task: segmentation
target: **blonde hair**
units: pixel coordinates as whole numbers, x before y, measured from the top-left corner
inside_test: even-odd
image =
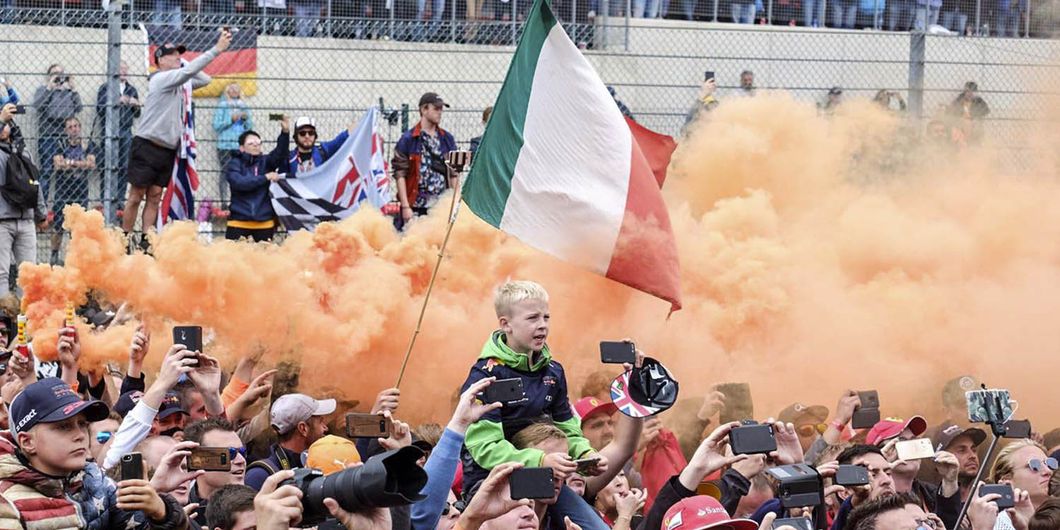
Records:
[[[566,434],[552,423],[535,423],[517,432],[512,438],[511,443],[518,449],[524,449],[532,447],[551,439],[567,439]]]
[[[1038,447],[1044,454],[1047,450],[1040,444],[1030,439],[1019,439],[1007,445],[999,451],[998,455],[992,467],[989,477],[991,483],[997,483],[1002,480],[1011,476],[1017,467],[1017,463],[1012,461],[1013,454],[1019,450],[1028,447]]]
[[[541,285],[531,281],[509,281],[497,288],[494,297],[494,301],[495,311],[498,318],[502,316],[510,316],[511,308],[514,304],[526,300],[539,300],[547,303],[549,300],[548,294]]]

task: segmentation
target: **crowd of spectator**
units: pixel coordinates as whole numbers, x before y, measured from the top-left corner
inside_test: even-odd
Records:
[[[1054,530],[1060,527],[1060,429],[1027,428],[1017,433],[1015,421],[974,423],[966,392],[981,387],[974,375],[918,384],[918,391],[934,383],[940,399],[895,418],[887,395],[843,389],[834,407],[796,401],[776,414],[758,411],[748,384],[683,381],[680,396],[615,394],[614,386],[649,379],[659,388],[674,387],[672,376],[627,340],[631,363],[600,366],[591,373],[568,373],[550,347],[549,293],[532,281],[508,281],[493,295],[498,327],[486,335],[481,354],[464,358],[470,369],[463,385],[429,391],[454,397],[451,417],[408,408],[398,388],[380,388],[371,407],[349,407],[341,398],[298,386],[298,361],[269,365],[259,351],[223,361],[179,343],[152,350],[153,336],[142,323],[129,343],[126,365],[84,366],[81,334],[141,319],[123,306],[92,297],[58,336],[58,361],[42,362],[19,336],[11,314],[0,314],[0,520],[5,528],[184,529],[244,530],[307,527],[355,530],[597,529],[640,530],[774,529],[885,530]],[[650,403],[659,412],[649,415],[636,407]],[[994,451],[994,435],[1009,434]],[[401,420],[411,416],[423,419],[416,425]],[[17,300],[6,300],[0,307],[17,307]]]

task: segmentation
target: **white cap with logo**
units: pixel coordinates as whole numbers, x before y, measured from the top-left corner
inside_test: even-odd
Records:
[[[315,416],[324,416],[335,412],[337,405],[335,399],[317,400],[303,394],[289,394],[280,397],[273,403],[270,416],[272,426],[281,436],[293,430],[299,423],[304,422]]]

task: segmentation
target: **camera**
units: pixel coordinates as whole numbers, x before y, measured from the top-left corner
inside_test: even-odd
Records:
[[[297,469],[293,478],[283,484],[292,485],[302,491],[303,514],[300,525],[304,527],[314,527],[331,515],[323,502],[325,498],[333,498],[347,512],[355,513],[376,508],[386,508],[411,504],[426,498],[419,493],[427,483],[427,473],[416,464],[424,455],[423,451],[413,445],[386,452],[370,457],[362,466],[350,468],[325,476],[319,470],[306,468]]]
[[[67,75],[58,75],[53,78],[53,80],[54,84],[58,85],[62,85],[67,83],[69,80],[69,76]]]

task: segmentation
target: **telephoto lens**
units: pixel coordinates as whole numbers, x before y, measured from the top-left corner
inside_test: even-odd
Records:
[[[333,498],[347,512],[355,513],[377,508],[386,508],[411,504],[426,498],[419,493],[427,483],[427,474],[416,462],[425,455],[422,450],[412,445],[376,455],[370,458],[362,465],[325,476],[317,469],[296,469],[294,478],[284,483],[296,486],[303,492],[303,515],[299,527],[314,527],[331,515],[323,502],[325,498]]]

